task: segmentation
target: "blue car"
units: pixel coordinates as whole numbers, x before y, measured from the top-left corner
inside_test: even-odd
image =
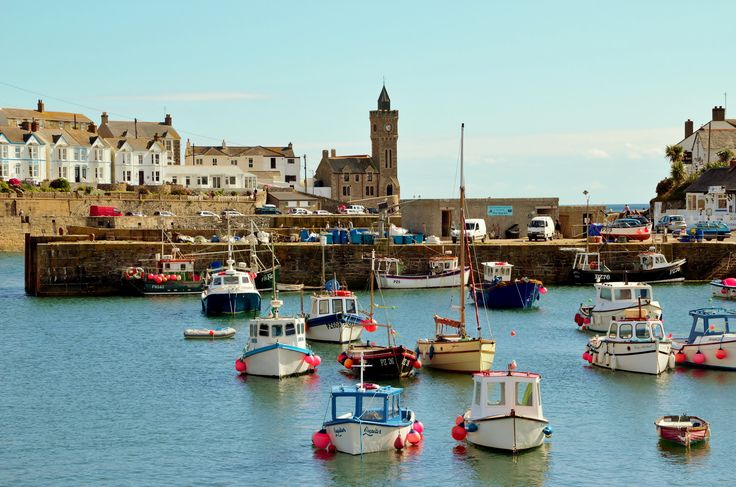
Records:
[[[709,241],[716,238],[719,242],[731,237],[730,229],[725,223],[718,221],[700,221],[688,228],[687,231],[689,235],[694,236],[701,234],[705,240]]]

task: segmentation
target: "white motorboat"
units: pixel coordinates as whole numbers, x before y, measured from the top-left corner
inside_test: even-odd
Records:
[[[658,301],[653,300],[652,288],[649,284],[639,283],[612,282],[614,283],[600,283],[594,284],[596,295],[594,305],[581,305],[578,312],[574,318],[575,323],[583,330],[600,333],[607,333],[612,319],[661,319],[662,311]]]
[[[672,342],[665,335],[663,324],[661,320],[635,320],[616,320],[611,322],[607,335],[603,336],[597,335],[589,340],[586,350],[583,354],[583,359],[595,366],[609,369],[657,375],[675,367],[675,358],[672,352]]]
[[[353,292],[346,290],[339,289],[331,291],[324,290],[314,294],[310,297],[311,303],[311,311],[307,318],[307,339],[317,341],[336,343],[348,343],[359,339],[363,329],[363,325],[370,322],[369,318],[358,311],[357,298]]]
[[[676,363],[689,366],[729,370],[736,370],[736,330],[730,329],[736,326],[736,309],[712,308],[693,309],[689,314],[694,318],[688,338],[673,338],[673,348],[676,352],[675,357]]]
[[[376,281],[379,289],[410,289],[429,288],[456,287],[462,282],[467,285],[470,275],[470,266],[465,266],[465,272],[461,272],[457,256],[446,255],[433,257],[428,260],[429,272],[416,274],[403,274],[402,263],[399,259],[386,257],[376,259]]]
[[[471,443],[485,447],[508,451],[513,453],[537,447],[543,444],[545,437],[552,435],[552,430],[543,414],[540,385],[541,376],[536,373],[515,371],[517,365],[513,361],[506,371],[490,371],[473,374],[474,387],[473,400],[470,410],[456,420],[452,433],[453,438],[460,441],[465,438]]]

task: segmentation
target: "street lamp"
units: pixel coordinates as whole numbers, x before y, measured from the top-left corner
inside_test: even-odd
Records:
[[[590,220],[589,213],[589,193],[586,189],[585,191],[584,189],[583,194],[586,198],[586,211],[584,220],[585,222],[585,235],[587,239],[589,232],[589,218]]]

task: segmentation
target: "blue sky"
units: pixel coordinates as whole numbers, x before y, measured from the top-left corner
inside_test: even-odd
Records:
[[[404,2],[378,0],[371,2],[155,2],[127,1],[109,9],[104,2],[36,2],[34,9],[15,1],[3,6],[4,21],[0,41],[8,49],[0,85],[0,107],[32,107],[42,93],[48,110],[78,111],[97,121],[103,109],[115,119],[161,120],[168,111],[182,136],[200,144],[285,145],[291,141],[297,154],[306,154],[310,173],[316,168],[323,148],[335,148],[341,154],[370,153],[368,111],[375,108],[383,79],[400,117],[398,159],[402,198],[456,196],[460,122],[466,123],[465,160],[469,197],[559,197],[562,204],[584,203],[583,190],[591,191],[591,203],[644,202],[653,197],[655,184],[669,173],[663,147],[682,139],[684,121],[690,117],[697,127],[709,120],[713,105],[724,105],[724,91],[736,102],[736,66],[731,61],[730,19],[736,18],[735,2],[633,1]]]

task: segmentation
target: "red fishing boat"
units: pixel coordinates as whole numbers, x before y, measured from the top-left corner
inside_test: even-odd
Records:
[[[655,423],[660,438],[669,441],[681,444],[688,447],[693,444],[703,442],[709,439],[710,435],[709,424],[701,418],[695,416],[681,415],[665,416],[659,418]]]

